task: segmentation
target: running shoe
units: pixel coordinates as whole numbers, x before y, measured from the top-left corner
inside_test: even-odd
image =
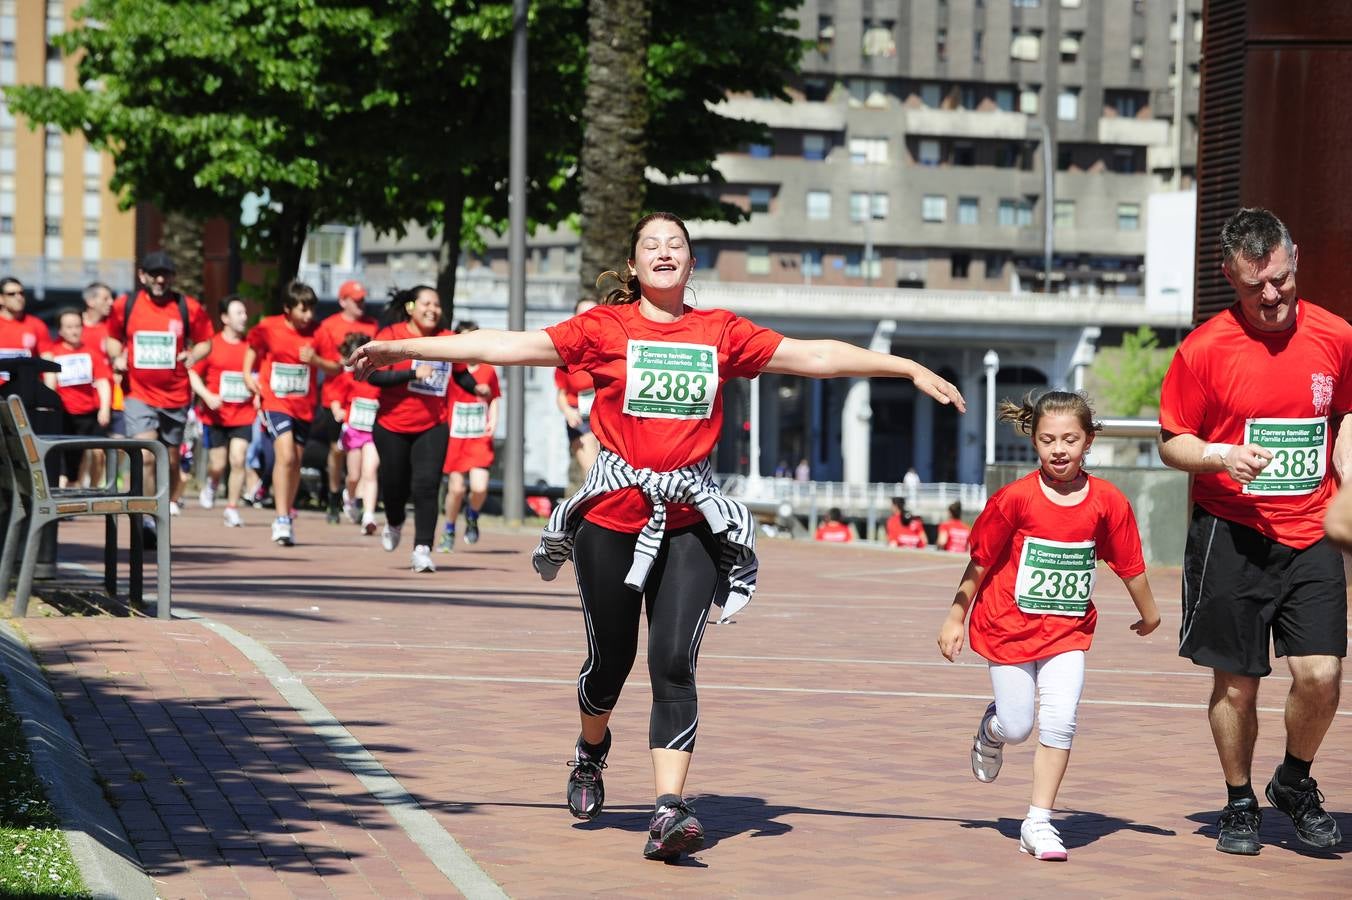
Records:
[[[344,500],[343,513],[350,523],[357,524],[361,521],[357,506],[352,500]]]
[[[374,535],[378,529],[377,522],[373,514],[367,513],[362,516],[361,529],[362,533],[367,536]]]
[[[996,715],[996,705],[993,700],[988,706],[979,724],[971,749],[971,765],[972,771],[977,780],[983,783],[994,782],[1002,767],[1004,742],[994,741],[988,738],[988,723]]]
[[[242,527],[243,523],[237,508],[233,506],[227,506],[224,510],[224,523],[226,527]]]
[[[650,822],[649,838],[642,853],[646,859],[669,861],[678,859],[683,853],[694,853],[704,846],[704,829],[693,814],[693,810],[686,801],[682,800],[675,804],[658,806]]]
[[[1020,837],[1020,851],[1032,855],[1035,859],[1047,861],[1067,861],[1068,855],[1057,830],[1050,821],[1025,819],[1021,826]]]
[[[290,519],[286,517],[279,517],[273,521],[272,530],[272,541],[282,546],[294,546],[294,533],[292,523]]]
[[[442,537],[438,547],[439,552],[447,553],[454,552],[455,536],[454,532],[443,531]]]
[[[1318,787],[1316,780],[1308,776],[1303,778],[1297,786],[1289,787],[1280,783],[1278,778],[1279,767],[1264,791],[1269,802],[1280,811],[1290,817],[1300,840],[1307,845],[1319,848],[1329,848],[1341,843],[1342,837],[1336,821],[1321,807],[1324,798]]]
[[[601,771],[607,767],[605,760],[606,754],[602,754],[598,757],[590,755],[583,749],[580,737],[575,752],[575,760],[567,762],[571,770],[566,791],[569,811],[577,819],[590,820],[596,818],[602,810],[604,803],[604,787]]]
[[[416,545],[413,550],[411,556],[411,568],[416,573],[428,573],[435,572],[436,568],[431,557],[431,548],[426,545]]]
[[[477,542],[480,534],[477,516],[473,518],[467,517],[467,523],[464,537],[466,543],[471,545]]]
[[[181,504],[177,501],[172,501],[172,499],[169,504],[170,516],[180,516],[182,511]]]
[[[339,510],[335,508],[327,510],[326,515],[326,524],[339,524],[341,520],[341,515]]]
[[[387,552],[393,552],[399,545],[401,538],[401,526],[393,526],[387,523],[384,527],[381,533],[381,538],[382,548]]]
[[[214,506],[215,495],[216,491],[214,486],[209,481],[202,487],[198,498],[200,507],[204,509],[212,509]]]
[[[1262,819],[1262,812],[1255,797],[1247,797],[1236,801],[1232,801],[1222,810],[1218,822],[1218,833],[1217,850],[1227,853],[1242,855],[1257,855],[1260,851],[1259,830]]]

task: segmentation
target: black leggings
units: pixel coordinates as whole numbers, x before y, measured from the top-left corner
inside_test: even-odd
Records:
[[[577,532],[573,557],[587,632],[588,655],[578,679],[578,701],[583,714],[598,715],[613,710],[636,657],[640,609],[645,608],[648,621],[648,665],[653,697],[649,737],[650,747],[693,751],[699,719],[695,675],[698,652],[719,578],[720,543],[704,523],[667,533],[641,594],[622,583],[631,561],[637,535],[613,531],[585,521]]]
[[[385,507],[386,520],[392,526],[402,526],[406,517],[406,506],[411,494],[413,500],[415,527],[414,545],[431,546],[434,542],[438,513],[438,497],[443,465],[448,441],[448,425],[443,423],[421,432],[407,433],[390,431],[377,422],[371,432],[379,454],[379,483]]]

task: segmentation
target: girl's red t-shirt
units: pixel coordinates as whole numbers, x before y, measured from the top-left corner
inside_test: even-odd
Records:
[[[314,327],[299,332],[282,313],[262,319],[248,334],[248,343],[257,353],[259,373],[258,381],[264,411],[281,413],[302,421],[313,421],[317,394],[316,367],[300,361],[300,350],[306,346],[314,347]]]
[[[244,354],[248,345],[247,338],[237,343],[229,343],[218,334],[213,340],[210,353],[194,365],[194,371],[201,377],[208,391],[221,395],[223,401],[219,410],[211,410],[199,401],[198,414],[202,422],[208,425],[229,428],[251,425],[256,415],[253,397],[243,385]]]
[[[593,390],[594,386],[590,371],[582,370],[571,372],[565,367],[558,367],[555,371],[555,382],[557,389],[564,391],[566,402],[575,408],[579,406],[579,394],[585,392]]]
[[[101,349],[83,341],[76,347],[71,346],[62,339],[46,347],[45,352],[62,365],[62,371],[58,374],[56,391],[66,412],[72,415],[84,415],[97,412],[99,408],[99,398],[94,382],[103,379],[111,382],[111,369],[106,356]]]
[[[696,310],[688,307],[675,322],[655,322],[642,316],[638,303],[600,306],[545,329],[570,372],[586,370],[592,374],[596,393],[589,423],[599,442],[633,466],[666,473],[708,458],[721,435],[723,419],[722,386],[730,378],[757,376],[770,361],[784,337],[725,310]],[[584,514],[589,521],[620,532],[638,533],[651,515],[651,505],[637,488],[623,488],[597,499]],[[679,528],[700,522],[703,516],[692,505],[668,503],[668,528]]]
[[[1131,506],[1119,489],[1099,477],[1088,476],[1088,495],[1074,507],[1055,504],[1044,494],[1037,470],[993,494],[974,524],[970,536],[972,560],[988,570],[974,601],[970,615],[969,642],[975,652],[997,664],[1015,664],[1039,660],[1072,650],[1088,650],[1098,618],[1091,598],[1093,581],[1085,578],[1081,560],[1103,561],[1120,577],[1127,580],[1145,571],[1138,529]],[[1082,605],[1082,615],[1058,611],[1057,607]]]
[[[390,431],[405,434],[416,434],[446,422],[451,369],[451,363],[405,360],[389,368],[396,371],[409,369],[424,365],[432,367],[432,376],[426,379],[381,387],[377,424]],[[405,321],[383,328],[376,336],[376,340],[400,340],[425,336],[413,331]],[[442,329],[430,336],[451,335],[450,330]]]

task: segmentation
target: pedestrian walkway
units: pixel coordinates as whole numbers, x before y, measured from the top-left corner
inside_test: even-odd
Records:
[[[965,560],[934,553],[765,541],[758,598],[730,625],[709,629],[701,661],[701,734],[688,791],[708,832],[707,848],[678,866],[644,861],[640,853],[653,798],[646,745],[648,692],[641,658],[614,718],[605,814],[589,824],[571,819],[562,805],[566,766],[577,732],[574,679],[582,657],[582,624],[570,575],[544,584],[528,567],[533,534],[486,530],[479,545],[436,558],[436,574],[413,575],[405,552],[383,553],[374,539],[303,514],[294,549],[271,545],[262,513],[242,529],[222,529],[218,514],[191,509],[174,522],[176,620],[48,617],[19,621],[159,897],[181,897],[690,895],[811,896],[1215,896],[1216,885],[1278,897],[1347,895],[1352,889],[1351,838],[1336,853],[1305,852],[1284,817],[1267,812],[1262,856],[1239,859],[1214,852],[1214,817],[1225,796],[1203,710],[1210,679],[1176,655],[1178,573],[1151,573],[1166,623],[1147,640],[1129,632],[1134,610],[1116,579],[1100,579],[1100,634],[1092,651],[1075,752],[1056,818],[1072,857],[1068,865],[1041,864],[1016,851],[1031,775],[1032,747],[1010,748],[999,782],[981,786],[967,768],[971,734],[990,694],[984,664],[966,650],[957,665],[942,661],[933,642]],[[1352,833],[1352,714],[1345,702],[1314,771],[1346,836]],[[1264,782],[1281,756],[1280,706],[1290,680],[1277,673],[1264,686],[1255,782]],[[102,526],[75,522],[61,525],[62,560],[98,566]]]

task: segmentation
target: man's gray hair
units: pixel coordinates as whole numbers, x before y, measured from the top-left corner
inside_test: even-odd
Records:
[[[93,299],[99,291],[106,291],[111,295],[114,293],[109,285],[105,283],[96,281],[91,283],[84,288],[82,293],[83,299],[87,302]]]
[[[1290,255],[1293,250],[1293,242],[1289,231],[1286,226],[1277,216],[1266,208],[1240,208],[1222,226],[1220,239],[1223,260],[1227,265],[1240,255],[1249,260],[1258,260],[1270,254],[1280,245]]]

